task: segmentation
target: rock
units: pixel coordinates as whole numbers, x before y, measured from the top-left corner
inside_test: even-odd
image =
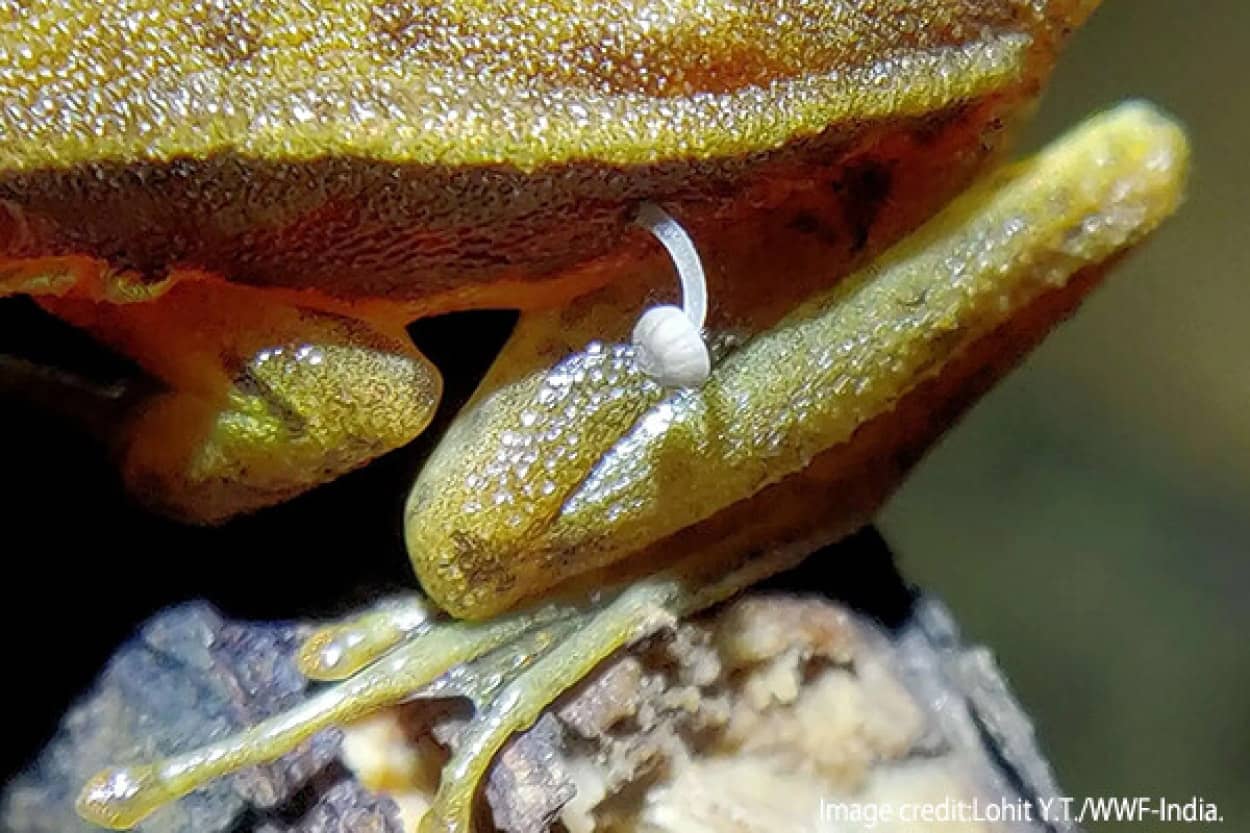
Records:
[[[243,625],[224,622],[208,604],[193,603],[160,614],[114,656],[88,696],[65,716],[59,732],[31,769],[5,787],[0,822],[11,833],[74,833],[98,830],[77,818],[72,801],[88,776],[107,765],[142,761],[194,748],[300,702],[307,684],[291,660],[303,633],[291,625]],[[330,826],[320,819],[343,818],[379,805],[378,799],[353,786],[350,776],[337,764],[338,732],[326,732],[273,764],[252,768],[213,784],[154,814],[138,828],[144,833],[238,833],[242,831],[306,833],[322,830],[400,833],[393,804],[386,825]]]
[[[661,833],[797,830],[996,830],[1069,832],[1075,827],[1017,819],[998,824],[891,824],[878,816],[888,808],[976,801],[1006,814],[1038,816],[1037,802],[1059,793],[1025,716],[986,649],[963,645],[949,612],[935,599],[914,595],[899,578],[880,539],[870,536],[867,558],[823,558],[815,569],[838,570],[838,581],[798,573],[661,633],[610,660],[504,747],[486,780],[482,818],[508,833],[540,833],[558,824],[571,833],[634,831]],[[72,798],[89,775],[106,764],[148,760],[200,745],[299,702],[307,686],[291,660],[304,629],[292,624],[229,624],[203,603],[175,608],[156,617],[114,657],[91,692],[65,717],[59,733],[28,772],[5,787],[0,822],[10,833],[69,833],[92,830],[73,815]],[[327,732],[277,762],[224,779],[151,816],[139,829],[145,833],[393,833],[412,829],[433,795],[439,769],[470,715],[466,702],[422,700],[381,713],[339,732]],[[845,587],[856,608],[796,588]]]

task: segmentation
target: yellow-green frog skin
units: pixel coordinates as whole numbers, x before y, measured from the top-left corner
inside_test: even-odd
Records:
[[[402,327],[417,317],[469,308],[551,309],[640,271],[658,252],[630,222],[641,201],[661,203],[690,228],[711,259],[764,218],[805,224],[837,241],[825,276],[839,274],[912,226],[968,181],[1001,142],[1003,128],[1038,87],[1063,37],[1088,12],[1089,1],[692,2],[497,3],[363,0],[330,3],[132,0],[110,3],[29,0],[0,6],[0,290],[25,293],[132,357],[170,388],[124,429],[123,471],[134,492],[169,513],[210,523],[284,499],[408,441],[427,425],[442,390],[437,372],[411,345]],[[762,275],[728,288],[714,275],[713,327],[759,327],[790,304]],[[635,315],[645,295],[624,298],[623,318]]]
[[[862,525],[951,419],[1080,301],[1109,263],[1142,239],[1178,204],[1188,153],[1181,129],[1144,104],[1126,105],[1085,124],[1029,162],[990,173],[1015,125],[1028,112],[1065,38],[1094,9],[1095,0],[619,0],[590,3],[236,0],[80,2],[30,0],[0,4],[0,291],[26,294],[134,358],[167,388],[124,427],[123,472],[136,493],[170,513],[211,522],[282,500],[408,441],[425,427],[441,393],[438,373],[409,343],[403,327],[418,317],[462,309],[509,306],[523,312],[511,341],[416,481],[404,518],[408,552],[431,602],[460,621],[431,624],[417,600],[388,605],[317,633],[300,655],[309,676],[341,680],[290,713],[198,751],[104,771],[83,790],[78,809],[98,824],[124,829],[209,779],[276,756],[321,729],[422,692],[468,694],[478,706],[423,826],[426,830],[469,831],[475,787],[501,743],[610,653],[675,618],[713,603]],[[701,387],[668,390],[642,370],[628,333],[644,307],[675,293],[668,255],[634,221],[642,204],[660,204],[693,235],[707,274],[712,375]]]

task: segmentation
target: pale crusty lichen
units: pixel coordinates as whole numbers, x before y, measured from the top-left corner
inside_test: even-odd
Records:
[[[540,833],[555,824],[571,833],[769,833],[776,830],[843,831],[871,828],[822,817],[822,804],[878,809],[978,800],[1011,803],[1019,797],[1001,785],[980,749],[966,747],[967,739],[951,735],[935,711],[965,708],[955,691],[932,703],[917,693],[903,650],[866,620],[830,603],[790,596],[755,595],[711,615],[678,625],[675,631],[609,662],[579,689],[556,704],[534,729],[513,741],[500,754],[485,790],[496,827],[506,833]],[[431,803],[445,752],[431,737],[428,704],[385,712],[346,729],[343,758],[365,785],[396,800],[405,828],[415,831]],[[902,829],[979,833],[1007,829],[972,819],[910,824]],[[454,746],[460,717],[435,717],[434,735]],[[942,680],[925,677],[926,685],[942,686]]]

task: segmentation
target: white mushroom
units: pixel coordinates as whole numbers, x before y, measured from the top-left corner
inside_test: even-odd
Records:
[[[673,261],[682,287],[682,307],[664,305],[647,309],[632,332],[639,366],[664,387],[695,388],[702,386],[710,375],[710,356],[702,334],[707,308],[706,280],[699,256],[688,234],[674,218],[653,203],[646,203],[641,206],[636,222],[651,232],[665,247]]]
[[[710,372],[710,356],[700,333],[684,310],[671,304],[649,308],[638,321],[633,331],[633,341],[637,348],[637,360],[641,368],[663,386],[692,388],[701,386],[708,379]]]

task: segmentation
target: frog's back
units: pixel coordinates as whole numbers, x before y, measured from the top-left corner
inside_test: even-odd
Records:
[[[185,264],[256,282],[335,283],[346,291],[389,293],[406,284],[452,284],[460,275],[539,274],[610,247],[632,203],[644,198],[705,204],[721,212],[767,171],[771,181],[815,157],[826,160],[874,125],[925,117],[964,102],[1034,86],[1061,37],[1087,13],[1094,0],[765,0],[597,0],[593,2],[350,0],[311,4],[294,0],[13,0],[0,6],[0,195],[0,254],[86,253],[147,272]]]

